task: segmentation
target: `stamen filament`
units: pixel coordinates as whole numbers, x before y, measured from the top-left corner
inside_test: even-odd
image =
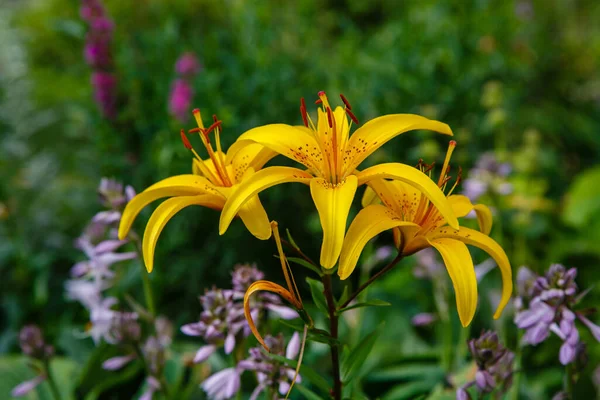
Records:
[[[453,140],[449,141],[449,145],[448,149],[440,175],[438,182],[438,186],[442,187],[442,183],[446,176],[449,162],[457,143]]]
[[[271,226],[274,236],[285,280],[289,291],[292,295],[294,299],[294,306],[299,309],[302,309],[302,303],[298,289],[294,281],[292,285],[293,276],[291,273],[291,269],[283,251],[281,240],[278,228],[278,224],[277,221],[272,221]],[[291,274],[292,278],[290,279]]]

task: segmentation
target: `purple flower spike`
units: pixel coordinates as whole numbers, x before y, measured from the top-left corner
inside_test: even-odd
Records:
[[[477,364],[478,370],[475,375],[475,380],[467,384],[457,391],[457,398],[469,398],[466,388],[474,385],[481,394],[490,393],[496,390],[499,394],[506,393],[512,382],[514,354],[502,346],[495,332],[488,331],[483,333],[479,338],[470,340],[468,343],[469,350],[473,356],[475,363]]]
[[[175,67],[177,74],[184,76],[188,76],[192,77],[200,72],[201,66],[196,57],[193,53],[188,52],[183,54],[177,61]]]
[[[134,355],[128,355],[126,356],[119,356],[108,359],[102,363],[102,367],[103,369],[112,371],[121,369],[130,362],[136,358]]]

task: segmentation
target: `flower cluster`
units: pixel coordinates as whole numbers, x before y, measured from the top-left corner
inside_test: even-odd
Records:
[[[185,122],[190,110],[194,92],[192,87],[191,82],[194,77],[200,70],[201,66],[194,54],[188,52],[183,54],[176,62],[175,69],[178,76],[175,80],[172,85],[169,101],[169,110],[171,115],[181,122]]]
[[[235,347],[237,340],[250,335],[250,329],[244,315],[243,302],[240,301],[251,284],[263,278],[264,274],[253,265],[244,264],[235,266],[232,276],[233,289],[219,289],[215,288],[206,291],[204,295],[199,297],[203,309],[199,321],[182,326],[181,330],[185,335],[201,337],[207,343],[198,350],[194,358],[195,363],[203,362],[222,346],[226,354],[231,354]],[[267,310],[274,311],[282,317],[289,319],[294,318],[298,315],[291,309],[281,304],[280,298],[269,293],[262,293],[253,300],[250,306],[254,321]]]
[[[457,400],[463,400],[472,399],[467,389],[474,386],[480,394],[486,394],[494,391],[500,395],[506,392],[512,383],[514,354],[500,344],[497,333],[489,331],[482,333],[479,338],[470,340],[468,344],[469,350],[477,366],[477,370],[475,374],[475,379],[457,390]]]
[[[124,190],[122,185],[115,181],[103,178],[98,189],[99,194],[102,204],[109,208],[96,214],[74,245],[85,254],[86,259],[75,264],[71,270],[72,279],[66,282],[67,296],[71,299],[79,302],[90,312],[90,328],[88,333],[97,344],[102,339],[112,343],[116,341],[113,328],[114,322],[122,318],[121,313],[112,309],[117,303],[117,299],[113,297],[106,297],[104,292],[112,286],[115,273],[111,268],[116,263],[137,258],[137,252],[118,252],[119,248],[126,244],[128,240],[117,240],[115,227],[120,221],[122,208],[135,194],[133,188],[128,187]]]
[[[87,22],[89,26],[84,52],[84,56],[87,63],[92,69],[91,81],[95,94],[95,99],[104,116],[108,118],[114,118],[116,114],[116,76],[111,72],[113,65],[111,43],[114,30],[114,22],[108,17],[101,0],[83,0],[80,10],[80,14],[83,20]]]
[[[249,357],[239,362],[236,367],[225,369],[214,374],[208,378],[202,383],[202,387],[210,398],[216,400],[223,400],[231,398],[240,390],[240,376],[245,371],[255,372],[258,384],[251,394],[250,399],[257,399],[261,393],[266,391],[284,396],[288,392],[293,381],[300,382],[302,377],[296,375],[295,370],[270,357],[261,347],[249,348]],[[288,359],[296,359],[300,349],[300,336],[295,332],[286,347],[283,335],[273,336],[268,335],[263,339],[273,354],[284,356]]]
[[[512,191],[512,185],[506,180],[512,169],[510,163],[503,163],[498,161],[496,155],[492,153],[484,153],[478,160],[474,168],[470,171],[469,176],[463,183],[463,194],[467,196],[471,201],[476,201],[481,197],[487,194],[502,196],[509,195]]]
[[[22,382],[13,389],[11,393],[12,397],[19,397],[24,396],[44,381],[48,379],[47,363],[54,354],[54,350],[53,346],[46,344],[42,332],[38,326],[34,325],[27,325],[22,328],[19,334],[19,343],[23,354],[29,357],[32,361],[29,366],[36,371],[37,376],[32,379]]]
[[[578,329],[574,322],[578,319],[589,328],[596,340],[600,341],[600,327],[588,319],[582,312],[573,309],[587,292],[580,293],[575,280],[577,273],[575,268],[568,269],[559,264],[552,264],[544,276],[538,276],[526,267],[521,267],[518,272],[517,278],[518,297],[514,300],[517,311],[515,322],[519,328],[526,330],[523,340],[525,344],[536,345],[546,340],[553,331],[563,342],[559,354],[559,360],[564,365],[574,362],[582,348]]]

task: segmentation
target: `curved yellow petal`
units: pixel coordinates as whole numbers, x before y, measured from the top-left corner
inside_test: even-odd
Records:
[[[323,157],[320,146],[308,129],[305,129],[284,124],[272,124],[251,129],[240,136],[237,141],[240,142],[249,140],[260,144],[274,151],[300,163],[311,169],[315,173],[323,169]],[[236,146],[243,146],[241,144]]]
[[[328,269],[333,267],[336,263],[342,247],[346,227],[346,223],[350,209],[357,187],[357,180],[356,176],[351,175],[342,183],[334,186],[322,178],[316,178],[311,180],[310,184],[311,194],[319,215],[323,233],[323,240],[321,250],[320,262],[323,267]]]
[[[269,348],[265,343],[256,326],[252,317],[250,303],[250,296],[258,291],[267,291],[278,294],[293,305],[295,305],[294,298],[290,292],[278,284],[264,280],[260,280],[251,284],[247,290],[244,297],[244,313],[249,326],[255,337],[264,348],[266,351],[270,352]]]
[[[127,236],[133,222],[141,210],[153,201],[163,197],[184,196],[192,196],[204,194],[210,194],[220,196],[219,192],[215,189],[213,184],[205,178],[197,175],[188,174],[190,175],[181,175],[168,178],[156,183],[134,197],[127,205],[123,212],[119,227],[118,237],[122,240]]]
[[[404,221],[395,214],[388,208],[382,205],[369,205],[358,213],[352,222],[345,236],[340,255],[338,274],[342,280],[348,278],[355,268],[362,252],[368,241],[384,231],[400,226],[404,226],[408,228],[412,228],[415,232],[419,230],[419,226],[413,223]]]
[[[491,231],[493,223],[493,219],[491,211],[488,207],[482,204],[478,204],[474,206],[474,208],[476,214],[480,229],[480,231],[486,235],[489,235]]]
[[[455,214],[457,218],[461,218],[465,216],[470,213],[473,209],[473,205],[468,197],[463,195],[449,195],[448,199]]]
[[[237,186],[234,191],[230,194],[221,214],[220,219],[219,231],[221,235],[224,234],[233,219],[238,213],[241,207],[252,197],[256,195],[263,190],[282,183],[293,182],[298,182],[308,184],[309,180],[313,178],[313,176],[299,169],[290,167],[268,167],[253,174]]]
[[[381,202],[376,192],[369,186],[367,186],[364,192],[361,200],[361,204],[363,208],[373,204],[380,204]]]
[[[388,181],[384,179],[372,179],[368,184],[376,193],[378,197],[387,207],[392,209],[398,215],[402,216],[402,219],[406,221],[414,221],[418,209],[421,201],[425,201],[422,197],[421,192],[414,187],[398,180]]]
[[[238,141],[231,146],[227,154],[227,159],[226,163],[231,165],[235,182],[240,182],[245,173],[248,168],[252,168],[256,170],[262,169],[263,165],[278,154],[276,152],[260,144],[250,141],[242,140],[244,141]]]
[[[155,247],[159,236],[167,222],[178,212],[185,207],[192,205],[197,205],[206,206],[212,208],[221,208],[224,204],[224,200],[221,196],[208,195],[207,194],[195,196],[184,196],[172,198],[165,201],[156,208],[149,220],[146,226],[143,239],[142,250],[144,262],[149,273],[153,271],[153,260]]]
[[[438,229],[429,234],[430,240],[441,238],[448,238],[458,240],[468,245],[476,246],[486,252],[495,260],[501,271],[503,284],[502,295],[501,300],[493,317],[498,319],[510,298],[513,288],[511,267],[507,256],[503,249],[492,239],[488,236],[476,230],[464,227],[456,230],[446,226]]]
[[[408,131],[422,129],[435,131],[447,135],[453,135],[450,127],[446,124],[417,115],[409,114],[393,114],[379,117],[371,120],[356,130],[349,139],[345,148],[345,159],[343,169],[344,172],[353,171],[363,161],[385,143],[396,136]]]
[[[456,298],[457,307],[461,324],[465,327],[471,323],[477,306],[477,281],[473,262],[470,254],[465,244],[460,241],[447,238],[437,238],[429,241],[430,245],[438,250],[442,257],[453,284]]]
[[[271,235],[271,227],[269,219],[265,210],[260,201],[259,196],[253,196],[239,209],[238,214],[246,227],[252,235],[261,240],[269,239]]]
[[[359,186],[360,185],[375,179],[391,179],[398,180],[414,187],[424,195],[432,202],[449,225],[454,228],[458,228],[459,224],[450,204],[441,189],[427,175],[415,168],[404,164],[396,163],[381,164],[368,168],[357,174]]]

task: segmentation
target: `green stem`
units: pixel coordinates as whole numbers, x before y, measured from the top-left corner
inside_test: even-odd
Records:
[[[49,384],[51,391],[54,400],[61,400],[61,396],[53,376],[51,371],[49,358],[45,358],[43,362],[44,369],[48,384]]]
[[[141,262],[140,264],[142,269],[141,276],[142,274],[143,287],[146,306],[150,314],[155,318],[156,314],[153,295],[152,288],[148,272],[146,271],[143,260],[143,254],[140,242],[138,235],[133,232],[132,231],[129,235],[130,240],[134,242],[136,251]]]
[[[336,311],[336,307],[333,295],[331,280],[331,276],[325,273],[322,279],[324,286],[324,292],[327,302],[330,324],[330,334],[334,339],[338,339],[338,317]],[[333,374],[334,385],[333,386],[333,396],[335,400],[341,400],[342,396],[342,384],[340,376],[340,368],[339,349],[337,344],[331,342],[330,346]]]
[[[521,377],[522,361],[522,348],[520,345],[522,335],[519,330],[517,337],[517,343],[515,351],[515,357],[513,367],[513,379],[510,396],[509,397],[513,400],[518,400],[519,398],[520,381]]]
[[[339,307],[340,309],[348,306],[350,302],[356,298],[359,294],[369,286],[376,280],[392,269],[404,256],[400,253],[392,261],[381,270],[375,274],[370,278],[363,284],[353,293],[349,296],[347,300]]]
[[[447,286],[443,277],[438,276],[432,278],[434,301],[437,313],[440,318],[441,326],[439,332],[443,346],[442,351],[442,367],[446,372],[450,372],[452,368],[452,361],[454,348],[453,343],[453,329],[449,309],[449,292]]]
[[[564,390],[567,394],[569,399],[574,399],[574,385],[575,381],[573,363],[570,363],[566,365],[565,369]]]

